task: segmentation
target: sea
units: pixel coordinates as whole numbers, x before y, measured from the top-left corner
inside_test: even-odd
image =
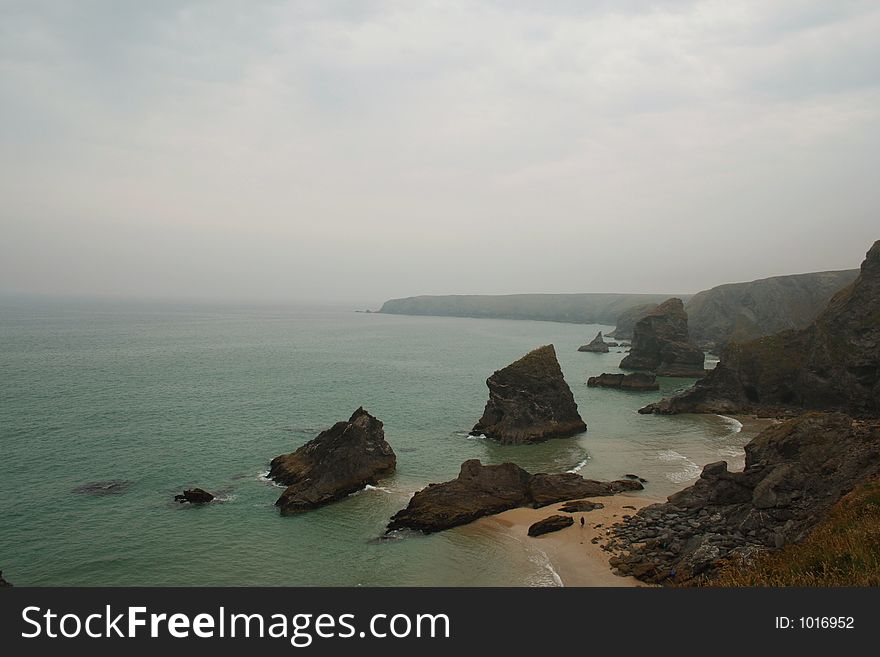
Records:
[[[705,463],[727,459],[732,470],[743,466],[743,447],[754,435],[735,419],[719,416],[639,416],[638,407],[692,385],[693,379],[660,379],[661,392],[630,392],[586,387],[587,376],[618,371],[622,347],[603,354],[577,352],[577,347],[613,327],[532,321],[388,315],[324,306],[25,299],[0,299],[0,569],[8,580],[19,586],[554,586],[563,583],[536,542],[518,541],[490,532],[445,531],[428,536],[404,532],[384,537],[385,524],[422,486],[455,478],[463,461],[474,457],[486,464],[512,461],[532,472],[575,472],[603,481],[633,473],[648,480],[643,494],[660,499],[692,483]],[[347,419],[360,405],[384,422],[386,438],[397,454],[397,474],[340,501],[295,517],[282,517],[273,504],[282,490],[265,478],[271,458],[292,451],[337,421]],[[581,435],[535,445],[505,446],[467,433],[481,414],[487,398],[486,378],[533,348],[552,343],[589,430]],[[176,503],[173,496],[194,485],[213,492],[218,500],[200,507]]]

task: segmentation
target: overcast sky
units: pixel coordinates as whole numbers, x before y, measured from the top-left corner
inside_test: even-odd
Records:
[[[0,0],[0,293],[263,299],[328,299],[374,305],[389,297],[439,293],[600,292],[688,293],[723,283],[798,272],[857,267],[880,231],[880,3],[839,0],[670,2],[582,1],[217,2]]]

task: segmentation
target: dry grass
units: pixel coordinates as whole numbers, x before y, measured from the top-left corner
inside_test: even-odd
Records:
[[[813,587],[836,586],[880,586],[880,482],[875,480],[861,485],[839,501],[826,517],[803,542],[784,547],[783,549],[759,554],[748,562],[729,562],[712,581],[705,583],[710,586],[737,587],[765,586],[770,587],[792,586]]]

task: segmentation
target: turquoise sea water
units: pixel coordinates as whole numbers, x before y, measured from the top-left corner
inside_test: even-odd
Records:
[[[555,581],[536,547],[458,530],[380,541],[385,523],[420,487],[455,477],[463,460],[476,457],[489,464],[512,460],[531,471],[578,471],[588,478],[609,479],[633,472],[649,479],[645,494],[660,498],[687,484],[705,463],[723,458],[741,466],[742,445],[751,437],[733,421],[715,416],[641,417],[635,409],[661,395],[586,388],[586,376],[613,371],[624,353],[592,354],[575,351],[602,327],[543,322],[399,316],[355,313],[345,309],[295,307],[0,300],[0,570],[16,585],[545,585]],[[261,478],[273,456],[291,451],[361,405],[385,422],[386,437],[398,455],[398,473],[377,487],[301,516],[282,518],[273,505],[281,490]],[[589,432],[533,446],[502,446],[466,435],[486,403],[486,377],[538,345],[553,343]],[[219,494],[224,501],[197,508],[172,502],[173,494],[195,485]],[[106,479],[128,483],[121,493],[102,496],[73,490]],[[691,380],[663,379],[662,395],[691,384]]]

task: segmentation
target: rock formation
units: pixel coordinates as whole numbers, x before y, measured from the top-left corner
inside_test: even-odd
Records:
[[[270,464],[269,478],[288,487],[276,502],[283,515],[299,513],[344,497],[370,484],[375,485],[379,479],[393,473],[396,466],[396,456],[384,436],[383,423],[359,407],[348,421],[338,422],[292,453],[276,457]]]
[[[175,495],[174,500],[181,503],[202,504],[208,503],[215,499],[215,496],[208,492],[200,488],[186,489],[182,494]]]
[[[109,480],[107,481],[99,481],[86,483],[73,488],[71,492],[79,494],[88,494],[98,496],[116,495],[126,493],[134,482],[123,480]]]
[[[514,508],[527,506],[537,508],[562,501],[591,496],[607,496],[623,491],[640,490],[644,487],[638,482],[624,481],[603,482],[585,479],[574,473],[532,475],[513,463],[483,466],[479,460],[472,459],[464,462],[456,479],[445,483],[429,485],[414,495],[406,508],[395,514],[388,525],[388,531],[406,528],[431,533],[468,523],[478,518]]]
[[[715,569],[720,560],[734,553],[746,555],[755,550],[778,547],[801,540],[835,503],[856,485],[880,474],[880,421],[855,420],[843,414],[807,413],[799,417],[765,429],[746,446],[746,462],[743,472],[728,472],[726,461],[706,465],[699,480],[692,486],[669,497],[667,503],[648,506],[615,528],[616,535],[608,548],[621,552],[611,561],[621,574],[631,574],[650,582],[688,582]]]
[[[588,387],[600,387],[617,388],[627,390],[639,390],[654,391],[659,390],[659,385],[656,381],[655,375],[641,372],[636,372],[629,374],[615,373],[617,374],[603,373],[601,375],[588,378],[587,383]]]
[[[573,500],[566,503],[557,510],[567,513],[586,512],[604,508],[604,504],[587,500]]]
[[[584,352],[607,353],[609,350],[609,346],[603,339],[602,333],[600,330],[594,339],[590,343],[583,345],[578,348],[578,352]]]
[[[631,340],[633,336],[633,331],[636,323],[644,317],[652,312],[658,307],[658,303],[650,303],[633,306],[625,310],[617,317],[615,330],[608,335],[617,340]]]
[[[489,398],[482,416],[471,431],[472,435],[483,435],[506,444],[515,444],[539,442],[556,437],[566,437],[586,431],[586,425],[580,416],[571,391],[564,379],[553,345],[547,345],[536,349],[510,365],[496,372],[487,379]]]
[[[634,328],[631,352],[619,363],[622,369],[655,371],[660,376],[699,377],[704,376],[704,352],[690,341],[688,333],[688,318],[681,300],[677,298],[670,298],[637,322]]]
[[[813,324],[800,331],[786,331],[745,343],[731,343],[724,351],[720,362],[705,379],[681,394],[643,408],[640,412],[669,414],[682,412],[743,413],[778,415],[797,413],[805,409],[846,412],[859,417],[880,415],[880,240],[870,248],[856,280],[835,296]]]
[[[2,575],[2,571],[0,571],[0,588],[8,587],[12,587],[13,586],[11,583],[4,579]]]
[[[742,342],[773,334],[784,330],[805,328],[817,318],[835,293],[852,283],[860,272],[856,269],[773,277],[744,283],[726,284],[698,293],[686,303],[690,336],[696,343],[707,348],[719,349],[731,341]]]
[[[574,520],[571,516],[553,515],[533,523],[529,528],[527,532],[528,536],[535,537],[567,528],[574,524]]]

